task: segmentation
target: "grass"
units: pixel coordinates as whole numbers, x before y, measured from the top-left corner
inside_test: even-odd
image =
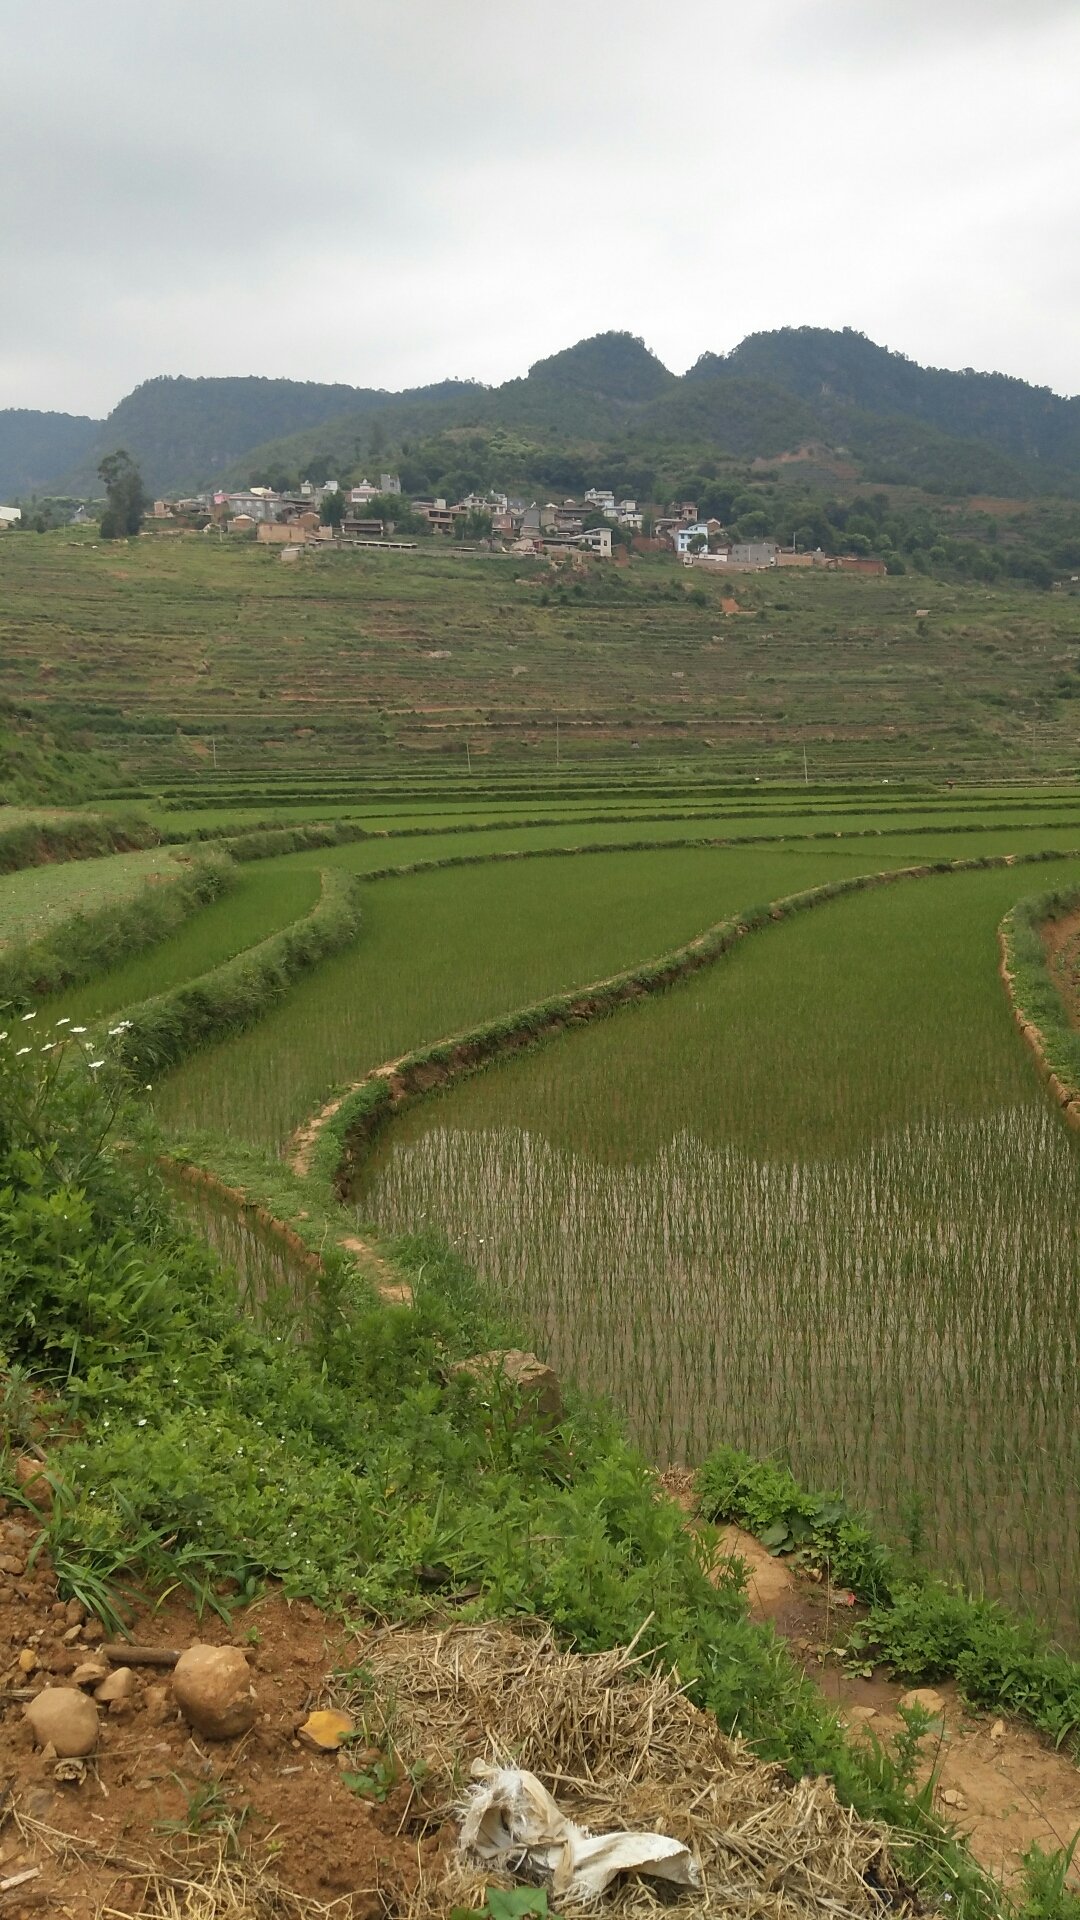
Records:
[[[24,869],[0,878],[0,944],[38,939],[51,932],[65,919],[79,913],[93,911],[109,903],[131,900],[148,882],[163,883],[179,871],[169,849],[155,848],[148,850]]]
[[[203,771],[272,782],[274,766],[369,773],[411,761],[465,774],[467,745],[475,768],[553,764],[555,714],[560,718],[560,751],[578,768],[608,765],[630,780],[636,760],[697,758],[725,774],[798,775],[805,745],[812,775],[854,778],[1059,773],[1075,764],[1075,616],[1067,596],[1001,588],[956,587],[911,576],[868,581],[839,575],[744,575],[736,591],[750,618],[724,617],[720,603],[730,583],[688,581],[682,568],[661,556],[592,570],[581,581],[560,581],[542,564],[511,556],[472,561],[439,550],[405,555],[324,554],[293,570],[249,545],[188,537],[104,547],[76,529],[7,543],[0,561],[0,694],[27,705],[47,686],[54,715],[157,787]]]
[[[1024,868],[947,877],[843,899],[743,945],[722,966],[639,1008],[477,1078],[403,1116],[376,1147],[355,1197],[359,1215],[390,1231],[436,1222],[503,1296],[528,1314],[534,1339],[566,1373],[612,1395],[653,1459],[698,1459],[720,1438],[758,1454],[781,1453],[810,1484],[839,1484],[899,1535],[917,1511],[931,1558],[1079,1640],[1077,1326],[1077,1147],[1045,1101],[996,979],[996,921],[1031,881]]]

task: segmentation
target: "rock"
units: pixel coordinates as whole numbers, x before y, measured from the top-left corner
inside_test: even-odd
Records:
[[[108,1705],[132,1699],[136,1687],[136,1676],[130,1667],[121,1666],[110,1672],[94,1689],[94,1698],[100,1704]]]
[[[33,1674],[38,1668],[41,1662],[37,1653],[32,1647],[23,1647],[18,1656],[18,1667],[23,1674],[28,1676]]]
[[[110,1669],[106,1663],[97,1659],[88,1659],[77,1665],[72,1676],[73,1684],[80,1687],[96,1687],[109,1677]]]
[[[933,1688],[918,1688],[907,1691],[899,1700],[899,1707],[904,1710],[921,1709],[934,1719],[942,1718],[947,1710],[944,1698]]]
[[[89,1619],[82,1628],[82,1635],[85,1642],[88,1646],[97,1645],[104,1641],[106,1635],[103,1623],[95,1619]]]
[[[53,1778],[62,1784],[81,1785],[86,1780],[86,1763],[80,1758],[72,1757],[58,1760],[53,1767]]]
[[[170,1717],[171,1703],[168,1688],[162,1684],[152,1684],[145,1689],[144,1704],[151,1725],[160,1726]]]
[[[965,1797],[961,1792],[955,1789],[946,1789],[941,1794],[942,1802],[947,1806],[957,1811],[966,1811],[967,1803]]]
[[[297,1738],[305,1745],[318,1751],[330,1752],[339,1748],[344,1737],[354,1732],[354,1724],[349,1714],[333,1709],[312,1712],[297,1730]]]
[[[97,1707],[85,1694],[72,1686],[43,1689],[25,1709],[26,1718],[31,1727],[36,1744],[40,1747],[52,1746],[60,1758],[84,1757],[93,1751],[98,1739],[99,1717]]]
[[[82,1627],[78,1623],[67,1628],[62,1636],[64,1644],[68,1646],[72,1646],[81,1638],[82,1632]]]
[[[76,1598],[72,1598],[66,1604],[64,1610],[65,1618],[69,1628],[79,1628],[84,1624],[87,1618],[87,1610],[84,1604]]]
[[[993,1724],[990,1730],[990,1738],[996,1742],[1003,1740],[1006,1736],[1006,1726],[1003,1720],[997,1719]]]
[[[14,1578],[21,1578],[25,1573],[26,1564],[24,1558],[7,1552],[0,1552],[0,1572]]]
[[[13,1463],[14,1478],[25,1495],[40,1511],[47,1512],[52,1508],[54,1496],[53,1489],[40,1462],[29,1456],[20,1454],[15,1456]]]
[[[854,1726],[864,1724],[875,1718],[877,1711],[874,1707],[866,1705],[852,1705],[844,1708],[844,1716],[849,1725]]]
[[[209,1739],[230,1739],[248,1731],[257,1719],[258,1702],[245,1656],[237,1647],[196,1644],[182,1653],[173,1672],[172,1683],[174,1696],[181,1711],[191,1726]]]
[[[554,1371],[531,1352],[512,1349],[491,1351],[455,1364],[450,1370],[452,1375],[469,1376],[488,1386],[493,1395],[509,1387],[522,1403],[515,1425],[522,1425],[534,1418],[547,1425],[556,1425],[562,1419],[563,1407],[560,1383]]]

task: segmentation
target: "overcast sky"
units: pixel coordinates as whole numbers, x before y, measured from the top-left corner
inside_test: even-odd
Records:
[[[460,374],[496,383],[583,336],[611,327],[634,330],[676,371],[756,330],[788,324],[849,325],[925,363],[997,369],[1074,393],[1080,390],[1080,12],[1078,0],[728,0],[667,8],[652,0],[510,6],[503,0],[263,0],[209,8],[170,0],[0,0],[0,404],[103,414],[138,381],[158,373],[260,373],[395,388]]]

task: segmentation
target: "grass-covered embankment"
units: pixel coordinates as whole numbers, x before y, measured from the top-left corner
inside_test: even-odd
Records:
[[[1043,930],[1080,910],[1080,889],[1073,888],[1035,895],[1019,901],[1002,920],[999,931],[1003,977],[1017,1021],[1069,1120],[1080,1126],[1080,1032],[1074,1024],[1050,968]]]
[[[163,941],[204,906],[225,896],[236,881],[234,862],[218,853],[205,853],[186,866],[143,878],[137,895],[108,900],[64,917],[43,937],[12,942],[0,949],[0,1003],[17,1009],[83,982]]]
[[[133,851],[157,845],[161,839],[161,830],[140,815],[105,815],[74,813],[50,818],[34,818],[0,829],[0,876],[26,868],[53,863],[96,858],[115,853]]]

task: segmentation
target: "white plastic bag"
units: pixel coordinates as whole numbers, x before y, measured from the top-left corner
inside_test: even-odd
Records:
[[[665,1835],[616,1832],[594,1836],[569,1821],[538,1778],[525,1770],[492,1767],[478,1761],[471,1770],[477,1782],[465,1807],[460,1846],[491,1866],[550,1881],[554,1895],[567,1894],[583,1900],[598,1897],[620,1872],[636,1870],[692,1889],[699,1884],[698,1868],[687,1847]]]

